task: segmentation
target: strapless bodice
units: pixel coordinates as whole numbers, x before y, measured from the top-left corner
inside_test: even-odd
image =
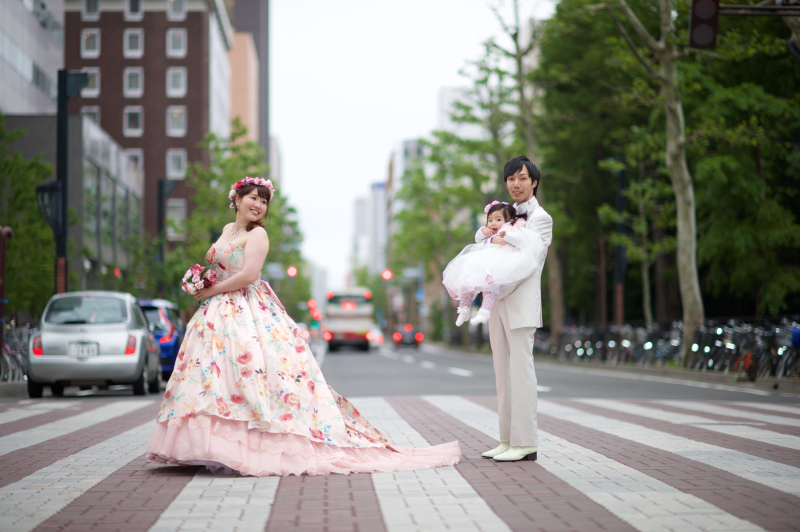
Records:
[[[206,257],[207,261],[212,267],[216,273],[218,282],[223,281],[242,270],[244,259],[244,248],[234,243],[229,243],[218,246],[213,244],[207,253]]]

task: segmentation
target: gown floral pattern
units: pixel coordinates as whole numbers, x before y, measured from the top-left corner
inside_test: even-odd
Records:
[[[371,425],[352,404],[329,387],[301,331],[285,311],[266,282],[258,281],[237,291],[219,294],[205,300],[190,322],[157,417],[157,425],[148,447],[148,458],[163,463],[189,462],[206,465],[213,470],[231,470],[250,475],[316,474],[407,470],[450,465],[459,462],[460,452],[457,442],[421,449],[397,447]],[[244,248],[230,243],[210,248],[206,258],[215,270],[219,283],[241,270],[244,262]]]

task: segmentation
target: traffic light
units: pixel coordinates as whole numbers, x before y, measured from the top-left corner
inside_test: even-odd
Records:
[[[371,299],[373,294],[372,293],[372,292],[368,290],[364,292],[364,298],[367,299]]]
[[[308,307],[311,309],[315,308],[317,307],[317,303],[316,300],[313,299],[309,299],[307,303]]]
[[[383,280],[387,281],[391,280],[393,276],[393,272],[391,270],[387,269],[382,272],[381,276]]]
[[[692,6],[689,31],[689,47],[699,49],[711,49],[716,48],[716,44],[719,13],[719,0],[692,0]]]
[[[286,271],[287,275],[292,278],[296,276],[298,273],[298,269],[294,266],[289,266]]]

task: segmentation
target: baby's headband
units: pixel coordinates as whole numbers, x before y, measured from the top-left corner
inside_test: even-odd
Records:
[[[506,202],[502,202],[495,200],[488,204],[484,207],[484,213],[488,215],[489,209],[495,205],[503,204],[504,205],[508,205],[508,203]]]

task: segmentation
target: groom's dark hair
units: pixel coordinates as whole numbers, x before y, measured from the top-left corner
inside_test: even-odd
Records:
[[[521,171],[524,166],[527,170],[532,182],[537,182],[533,190],[533,194],[535,197],[540,183],[540,172],[537,166],[526,157],[524,156],[518,156],[513,158],[504,165],[504,182],[506,182],[509,177],[516,174]]]

